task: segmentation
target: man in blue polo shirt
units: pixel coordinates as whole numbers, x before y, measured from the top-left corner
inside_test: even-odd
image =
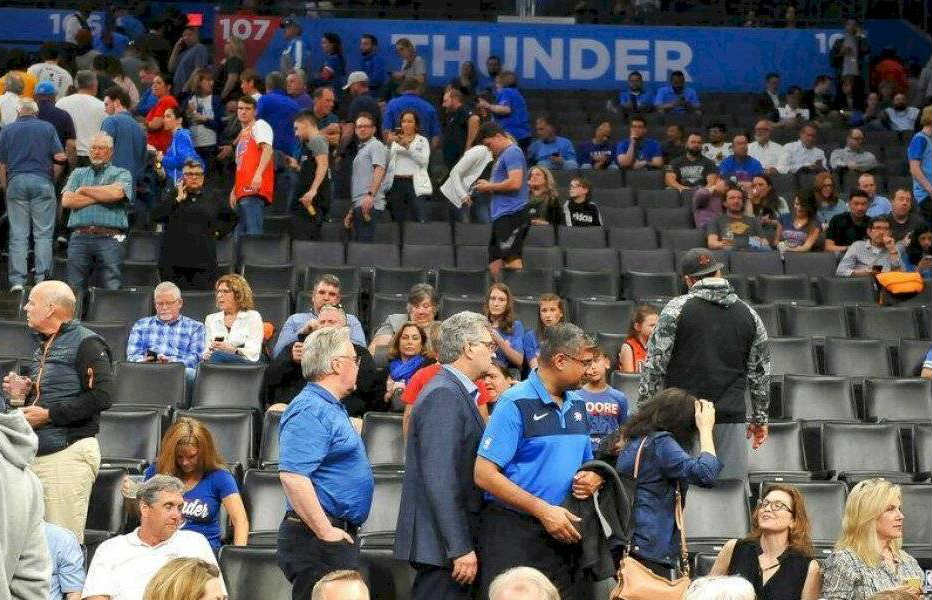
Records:
[[[564,323],[545,328],[541,335],[538,370],[500,397],[480,443],[474,473],[475,483],[485,491],[488,503],[482,511],[479,535],[481,570],[481,597],[486,597],[489,585],[497,575],[514,566],[530,566],[542,571],[558,588],[562,598],[573,598],[574,574],[571,570],[581,537],[575,525],[580,519],[561,506],[571,491],[576,498],[587,498],[602,485],[602,478],[591,472],[576,474],[579,467],[592,457],[586,404],[573,389],[578,387],[586,370],[595,358],[593,341],[577,326]]]
[[[420,122],[420,133],[430,140],[433,148],[439,140],[441,128],[437,111],[430,103],[420,97],[421,91],[421,84],[418,80],[411,78],[405,78],[399,86],[400,95],[388,102],[383,113],[382,126],[386,136],[391,135],[392,131],[400,126],[400,117],[406,110],[413,110],[418,114]]]
[[[293,584],[293,600],[308,600],[316,582],[330,571],[359,568],[359,549],[354,539],[358,528],[368,518],[373,496],[374,480],[363,442],[341,401],[355,389],[358,372],[358,359],[346,327],[318,329],[305,340],[302,368],[305,378],[311,381],[291,402],[281,417],[279,471],[286,498],[286,515],[279,529],[277,548],[278,562],[286,578]]]

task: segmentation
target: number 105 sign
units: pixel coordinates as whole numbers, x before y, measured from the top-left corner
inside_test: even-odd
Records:
[[[214,39],[218,63],[223,57],[223,50],[224,44],[216,43],[219,41],[226,42],[232,39],[239,39],[244,43],[246,64],[255,64],[257,59],[273,38],[280,24],[280,17],[276,17],[245,15],[223,15],[218,17],[215,23]]]

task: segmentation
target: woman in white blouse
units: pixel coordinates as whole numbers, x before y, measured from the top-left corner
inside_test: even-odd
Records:
[[[255,309],[252,291],[246,279],[237,274],[226,274],[218,279],[215,286],[217,306],[221,311],[207,316],[205,320],[207,350],[204,354],[204,360],[211,363],[254,363],[259,361],[264,330],[261,315]]]
[[[387,197],[387,203],[393,222],[410,221],[425,222],[427,218],[427,203],[432,192],[432,187],[427,169],[430,156],[430,146],[428,140],[418,133],[420,123],[416,111],[410,110],[400,114],[399,128],[394,131],[389,150],[389,171],[392,181]]]

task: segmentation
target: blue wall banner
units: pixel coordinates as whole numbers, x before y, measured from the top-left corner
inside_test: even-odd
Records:
[[[640,71],[648,82],[666,81],[670,72],[683,69],[692,85],[699,90],[759,91],[766,73],[778,71],[786,84],[809,86],[817,75],[831,72],[827,53],[841,30],[829,29],[782,29],[702,27],[663,27],[515,24],[468,22],[340,19],[302,19],[303,37],[312,51],[312,65],[321,65],[320,37],[323,32],[336,32],[341,36],[350,71],[359,63],[359,35],[372,32],[379,40],[379,50],[393,71],[401,66],[392,44],[400,38],[409,38],[427,62],[430,85],[443,85],[455,77],[462,61],[473,60],[483,75],[488,55],[501,56],[505,68],[516,72],[522,87],[534,89],[618,89],[631,71]],[[269,17],[243,17],[220,15],[215,33],[215,41],[235,36],[254,43],[265,37],[268,45],[256,56],[259,72],[277,69],[278,57],[285,44],[282,31],[253,25],[258,18],[269,24]]]

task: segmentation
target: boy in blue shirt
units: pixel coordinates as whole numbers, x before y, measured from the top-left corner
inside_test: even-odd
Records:
[[[588,416],[590,435],[593,450],[595,454],[601,441],[616,432],[627,420],[629,403],[626,394],[609,386],[606,380],[607,374],[610,367],[610,360],[600,348],[593,348],[594,357],[593,361],[587,368],[584,376],[586,382],[577,393],[585,403]]]

